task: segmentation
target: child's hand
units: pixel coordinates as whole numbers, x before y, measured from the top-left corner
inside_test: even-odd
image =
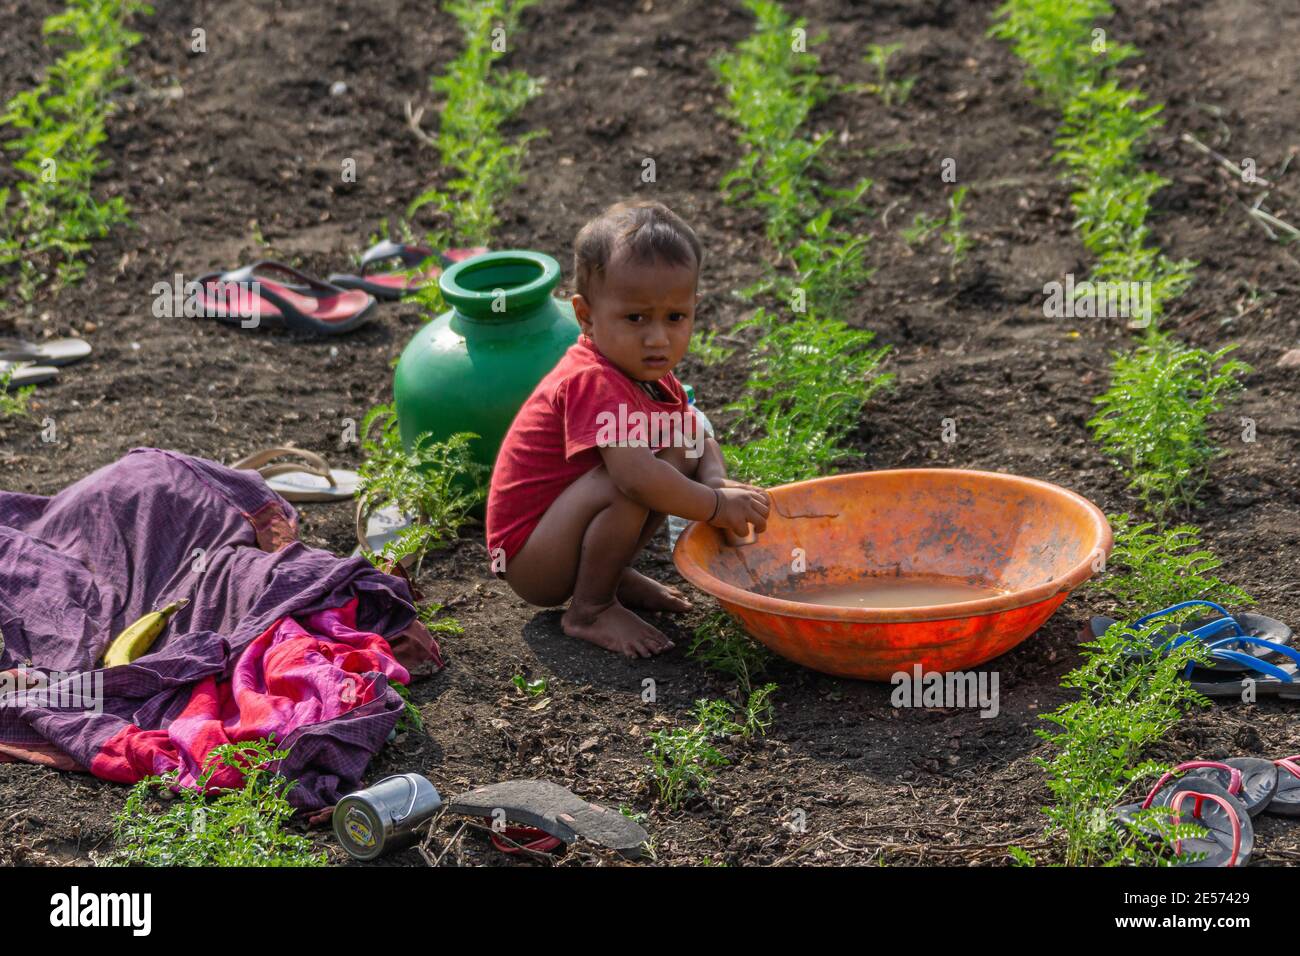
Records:
[[[708,522],[712,526],[730,530],[741,538],[749,535],[751,523],[755,532],[765,531],[770,505],[768,495],[760,489],[729,481],[729,487],[714,489],[719,498],[717,511],[713,519]]]

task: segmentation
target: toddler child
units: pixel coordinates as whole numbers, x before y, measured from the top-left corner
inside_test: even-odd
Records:
[[[563,632],[625,655],[648,657],[673,647],[668,637],[629,609],[678,612],[691,608],[681,592],[635,571],[630,564],[670,514],[746,535],[750,525],[764,531],[770,503],[764,490],[727,479],[719,445],[704,433],[673,371],[689,349],[703,249],[691,227],[659,202],[616,203],[582,228],[575,242],[576,293],[571,300],[582,334],[534,391],[514,419],[496,460],[487,503],[487,541],[494,568],[520,597],[537,606],[556,606],[572,598],[562,620]]]

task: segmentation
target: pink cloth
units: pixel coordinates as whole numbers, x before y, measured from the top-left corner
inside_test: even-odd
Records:
[[[312,613],[301,623],[289,616],[278,621],[251,643],[238,661],[229,682],[207,676],[196,684],[183,711],[163,729],[144,730],[132,724],[107,741],[90,768],[97,776],[126,783],[180,767],[179,784],[194,786],[211,751],[220,745],[271,736],[281,745],[298,731],[368,707],[382,712],[388,680],[406,684],[410,674],[397,662],[385,638],[355,629],[357,602],[354,598],[346,606]],[[213,786],[236,787],[242,782],[238,773],[225,768],[213,777]]]

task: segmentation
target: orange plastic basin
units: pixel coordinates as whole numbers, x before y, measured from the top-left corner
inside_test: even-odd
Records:
[[[964,670],[1007,652],[1036,631],[1076,587],[1101,568],[1112,547],[1112,532],[1102,511],[1081,496],[1049,483],[1011,475],[966,470],[906,469],[836,475],[770,489],[774,507],[766,530],[753,544],[729,547],[721,531],[703,523],[692,524],[679,538],[673,560],[685,579],[712,596],[758,640],[782,656],[813,669],[838,676],[882,680],[920,664],[924,671]],[[858,583],[878,575],[932,577],[998,590],[997,596],[934,606],[881,608],[830,606],[777,598],[769,595]]]

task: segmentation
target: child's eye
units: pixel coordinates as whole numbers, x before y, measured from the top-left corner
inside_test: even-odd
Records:
[[[627,320],[633,322],[639,322],[643,319],[643,315],[639,313],[631,313],[626,316]]]
[[[673,313],[669,315],[669,322],[678,322],[686,320],[686,315],[683,313]]]

